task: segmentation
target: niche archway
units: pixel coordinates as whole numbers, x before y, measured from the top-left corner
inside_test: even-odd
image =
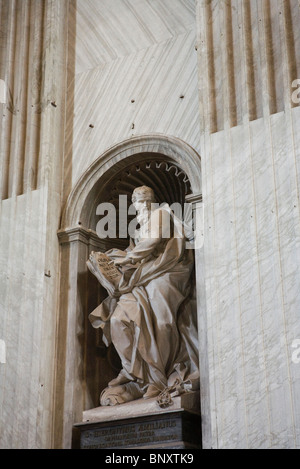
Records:
[[[61,246],[61,287],[58,336],[55,430],[57,440],[63,441],[63,447],[68,447],[72,424],[82,420],[82,411],[99,405],[99,392],[116,373],[118,362],[113,350],[106,350],[101,344],[101,339],[89,325],[88,315],[100,302],[106,294],[86,268],[86,261],[91,250],[105,250],[117,244],[118,240],[100,239],[95,232],[97,221],[96,208],[100,202],[110,202],[117,205],[119,193],[130,197],[134,187],[145,184],[153,188],[158,198],[158,202],[178,203],[190,202],[195,212],[201,207],[201,170],[200,157],[190,146],[178,139],[156,135],[133,138],[111,148],[91,165],[78,182],[69,197],[63,214],[61,227],[58,233]],[[196,251],[196,267],[201,264],[201,249]],[[125,239],[120,241],[120,247],[124,247]],[[203,281],[197,276],[197,283]]]

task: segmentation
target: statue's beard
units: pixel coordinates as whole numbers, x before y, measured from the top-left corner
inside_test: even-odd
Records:
[[[141,227],[142,226],[144,225],[149,221],[150,211],[147,207],[143,207],[145,208],[140,209],[137,214],[137,220]]]
[[[143,233],[143,228],[145,228],[148,223],[151,211],[148,207],[143,207],[142,209],[138,210],[137,215],[137,221],[140,226],[141,233]]]

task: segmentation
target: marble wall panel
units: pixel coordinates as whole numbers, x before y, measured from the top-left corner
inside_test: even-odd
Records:
[[[78,0],[71,3],[71,15],[76,15],[76,37],[73,42],[76,47],[76,63],[75,74],[81,73],[129,55],[140,50],[145,50],[156,44],[162,43],[195,27],[195,7],[194,0],[154,0],[150,2],[143,0],[104,0],[99,1],[91,0]]]
[[[297,119],[300,109],[295,109],[287,116],[281,113],[221,132],[207,138],[203,156],[204,186],[203,196],[205,205],[205,234],[204,251],[206,276],[209,370],[211,397],[213,446],[221,448],[280,448],[299,447],[299,429],[298,388],[300,369],[292,360],[292,342],[300,333],[298,316],[299,306],[299,230],[300,226],[298,199],[299,181],[295,167],[298,135],[292,133],[291,119]]]
[[[300,334],[298,317],[299,305],[299,167],[299,131],[296,123],[299,118],[298,104],[292,101],[291,84],[300,72],[299,31],[300,9],[297,0],[209,2],[197,0],[197,44],[198,48],[203,196],[205,211],[205,236],[204,249],[206,284],[208,363],[208,391],[211,397],[211,434],[203,427],[204,447],[299,448],[299,397],[298,387],[300,370],[292,359],[292,342]]]
[[[74,185],[85,169],[106,150],[113,145],[133,136],[157,133],[180,137],[199,151],[199,113],[197,97],[197,62],[194,11],[194,2],[172,1],[167,5],[162,1],[148,2],[118,0],[117,10],[115,3],[113,9],[111,2],[105,2],[105,8],[99,9],[99,3],[91,1],[78,1],[76,6],[75,81],[70,84],[68,95],[69,108],[67,114],[74,114],[74,121],[67,120],[65,171],[66,185],[69,189],[69,180]],[[102,21],[100,30],[95,19]],[[86,48],[91,48],[90,55],[85,54]],[[102,58],[98,55],[101,51],[105,54]],[[95,9],[97,16],[91,15]],[[112,30],[115,23],[119,24]]]
[[[61,180],[65,111],[66,29],[68,2],[28,0],[2,0],[0,4],[1,38],[0,61],[0,76],[5,80],[7,87],[7,101],[2,105],[0,117],[0,237],[1,280],[0,291],[0,335],[6,346],[6,363],[1,364],[0,375],[0,405],[1,425],[0,448],[47,448],[52,446],[53,396],[55,376],[54,364],[56,353],[56,334],[59,246],[57,236],[61,211]]]
[[[50,411],[51,395],[47,374],[51,371],[51,359],[48,357],[48,367],[40,370],[40,360],[36,360],[53,341],[45,343],[42,332],[44,318],[43,309],[43,293],[46,282],[51,280],[45,276],[44,268],[45,248],[44,240],[45,228],[45,198],[41,191],[34,191],[28,196],[24,195],[2,201],[0,214],[1,238],[1,247],[6,248],[1,250],[1,338],[6,342],[6,363],[2,365],[0,370],[1,376],[1,447],[12,448],[42,447],[47,432],[49,437],[49,430],[43,425],[47,420],[46,414]],[[48,316],[48,331],[53,330],[52,318]]]

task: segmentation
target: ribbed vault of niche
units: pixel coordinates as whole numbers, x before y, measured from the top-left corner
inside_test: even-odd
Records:
[[[149,186],[154,190],[158,203],[166,202],[170,204],[174,202],[184,203],[186,195],[190,193],[190,185],[189,180],[184,172],[172,163],[164,161],[154,160],[133,164],[120,173],[113,183],[108,195],[108,201],[117,205],[119,194],[126,195],[130,198],[135,187],[143,185]]]
[[[127,196],[127,207],[131,205],[131,198],[133,190],[139,186],[145,185],[152,188],[156,197],[156,201],[160,204],[165,202],[169,204],[178,203],[184,206],[186,196],[191,194],[191,187],[189,179],[184,171],[178,166],[164,157],[151,154],[145,155],[145,154],[118,170],[115,167],[115,171],[106,184],[100,187],[93,211],[95,215],[97,205],[104,202],[113,204],[116,208],[117,220],[117,226],[119,226],[119,195]],[[94,216],[92,229],[94,230],[99,217]],[[128,221],[134,217],[128,216]]]

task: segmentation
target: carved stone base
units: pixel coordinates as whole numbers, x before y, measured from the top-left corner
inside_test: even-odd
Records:
[[[165,449],[181,449],[185,448],[196,449],[201,449],[201,423],[198,392],[193,392],[172,398],[173,404],[166,409],[161,409],[154,398],[146,401],[142,399],[113,407],[100,407],[83,412],[83,422],[75,425],[80,434],[80,449],[87,449]]]

